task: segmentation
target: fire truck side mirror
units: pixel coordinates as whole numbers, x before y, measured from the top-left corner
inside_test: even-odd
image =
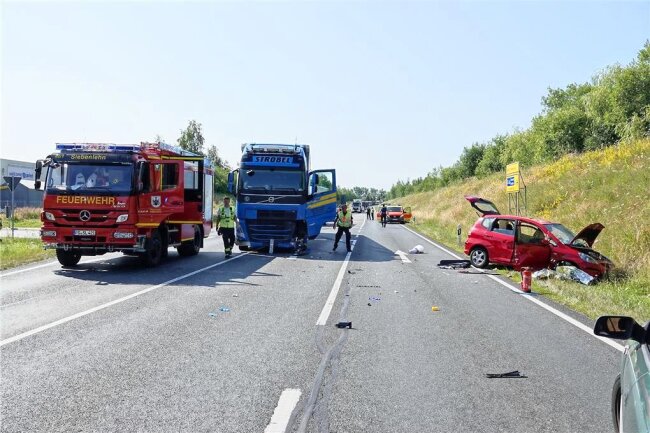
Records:
[[[146,172],[147,165],[142,161],[141,161],[137,163],[137,167],[136,172],[137,172],[136,187],[137,192],[142,192],[144,189],[144,181],[146,174],[147,176],[147,170]]]
[[[36,161],[35,172],[35,178],[34,187],[36,190],[40,190],[41,186],[41,182],[40,178],[42,173],[43,161],[42,160],[38,160]]]

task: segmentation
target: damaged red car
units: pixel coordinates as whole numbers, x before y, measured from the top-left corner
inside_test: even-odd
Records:
[[[590,224],[576,235],[562,224],[527,217],[501,214],[492,202],[478,197],[466,196],[473,208],[478,212],[480,217],[469,232],[464,251],[468,255],[473,266],[483,268],[492,263],[520,269],[526,267],[534,269],[551,268],[560,265],[574,266],[597,278],[601,277],[613,267],[613,263],[607,257],[592,249],[595,240],[604,227],[601,223]]]

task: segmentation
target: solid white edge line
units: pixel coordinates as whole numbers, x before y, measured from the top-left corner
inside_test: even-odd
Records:
[[[264,433],[285,433],[289,421],[292,413],[299,400],[301,394],[301,390],[288,388],[283,391],[279,399],[278,404],[267,427],[265,428]]]
[[[597,339],[622,352],[624,351],[624,347],[610,339],[594,335],[592,329],[582,323],[560,311],[552,307],[536,298],[531,296],[512,285],[492,275],[485,275],[489,278],[506,287],[512,291],[519,294],[525,295],[524,298],[536,304],[559,317]],[[429,239],[407,227],[401,226],[407,230],[445,252],[458,259],[462,259],[461,257],[439,245]],[[483,272],[480,268],[479,271]]]
[[[332,309],[339,291],[345,272],[351,256],[352,252],[348,252],[341,266],[336,279],[319,317],[316,323],[317,326],[324,326],[327,322],[330,313]],[[356,245],[356,241],[365,224],[366,220],[365,219],[351,244],[351,248],[353,251]]]
[[[42,268],[54,265],[58,265],[60,263],[57,261],[52,261],[47,263],[28,268],[9,272],[0,274],[0,279],[9,276]],[[103,257],[85,260],[80,262],[79,264],[93,263],[104,260],[110,260],[114,258],[118,258],[122,256],[117,256],[115,257]],[[209,239],[217,237],[216,234],[211,234],[205,239]]]
[[[60,263],[57,261],[54,261],[24,269],[13,271],[8,272],[0,275],[0,279],[9,276],[38,269],[55,265],[57,265]],[[104,257],[98,258],[93,259],[85,260],[79,263],[80,264],[92,263],[104,260],[110,260],[111,258]]]
[[[76,319],[125,301],[165,286],[215,267],[219,266],[242,257],[251,253],[246,252],[231,258],[172,279],[165,282],[109,302],[58,320],[12,337],[0,341],[0,347],[22,339]]]

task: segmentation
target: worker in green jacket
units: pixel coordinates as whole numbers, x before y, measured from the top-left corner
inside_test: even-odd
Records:
[[[335,236],[335,240],[334,244],[333,251],[336,251],[339,241],[343,233],[347,234],[346,235],[346,241],[347,251],[351,253],[351,238],[350,229],[352,225],[353,221],[352,213],[347,211],[347,204],[343,204],[340,211],[337,214],[336,218],[334,222],[334,228],[338,230]]]
[[[217,212],[217,219],[216,223],[218,235],[222,235],[225,251],[225,257],[227,258],[231,256],[233,247],[235,242],[235,210],[230,205],[230,197],[224,197],[223,202],[223,206],[220,207]]]

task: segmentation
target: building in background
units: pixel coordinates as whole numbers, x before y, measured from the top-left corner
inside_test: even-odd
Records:
[[[11,204],[11,191],[8,187],[4,179],[5,176],[16,176],[21,178],[20,183],[14,191],[14,205],[16,208],[23,207],[42,207],[43,191],[34,189],[34,174],[35,162],[29,162],[5,159],[0,158],[0,207],[4,209]]]

